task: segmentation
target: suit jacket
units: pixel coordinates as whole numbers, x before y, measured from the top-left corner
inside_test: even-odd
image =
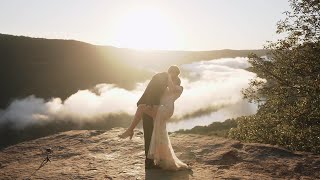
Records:
[[[163,73],[159,73],[153,76],[151,80],[147,86],[143,94],[137,103],[137,107],[140,104],[155,105],[159,105],[160,103],[160,99],[163,94],[165,89],[166,89],[168,82],[168,74],[165,72],[161,72]]]

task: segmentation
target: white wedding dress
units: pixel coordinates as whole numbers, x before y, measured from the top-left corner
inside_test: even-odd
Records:
[[[174,102],[182,93],[174,93],[170,92],[168,87],[161,98],[159,107],[156,116],[154,120],[154,124],[152,136],[149,148],[148,154],[148,158],[154,159],[155,164],[159,165],[163,169],[170,170],[174,170],[189,169],[188,165],[179,160],[175,154],[172,147],[166,128],[166,123],[169,118],[173,115],[174,109]]]

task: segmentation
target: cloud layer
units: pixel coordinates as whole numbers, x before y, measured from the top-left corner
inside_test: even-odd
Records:
[[[224,107],[221,111],[225,111],[225,115],[220,119],[213,113],[221,113],[220,111],[212,113],[207,116],[202,116],[180,122],[194,122],[190,124],[202,125],[206,122],[219,120],[224,120],[223,118],[233,117],[255,113],[256,109],[254,105],[248,103],[242,99],[241,89],[246,88],[250,79],[255,78],[255,74],[245,70],[249,65],[246,58],[225,58],[216,60],[196,62],[182,65],[181,69],[186,75],[182,77],[182,84],[184,87],[184,91],[180,98],[176,101],[174,116],[178,118],[204,108],[213,107]],[[93,90],[80,90],[63,101],[59,98],[53,98],[48,101],[32,95],[23,99],[18,99],[14,101],[4,110],[0,110],[0,124],[4,122],[12,122],[16,128],[21,128],[34,123],[43,123],[55,119],[66,119],[70,118],[76,121],[91,121],[98,117],[107,115],[111,113],[117,113],[124,112],[133,115],[136,109],[136,102],[142,94],[148,82],[137,83],[135,90],[130,91],[117,87],[111,84],[99,84],[95,86]],[[174,127],[176,129],[184,128],[183,124]]]

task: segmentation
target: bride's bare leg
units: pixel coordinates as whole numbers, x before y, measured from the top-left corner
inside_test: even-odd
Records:
[[[142,118],[142,114],[145,113],[154,118],[157,110],[157,106],[152,107],[148,106],[145,104],[140,104],[137,109],[134,117],[131,123],[131,124],[125,132],[118,136],[121,138],[125,138],[129,136],[130,136],[130,140],[131,139],[133,135],[133,131]]]

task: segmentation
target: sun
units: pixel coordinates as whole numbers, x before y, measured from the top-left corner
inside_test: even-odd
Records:
[[[117,20],[117,22],[114,28],[113,38],[115,42],[116,46],[121,47],[139,49],[145,50],[162,49],[173,49],[177,46],[179,42],[178,35],[178,30],[177,25],[173,23],[171,19],[162,12],[156,9],[145,8],[143,9],[137,9],[128,12]]]

